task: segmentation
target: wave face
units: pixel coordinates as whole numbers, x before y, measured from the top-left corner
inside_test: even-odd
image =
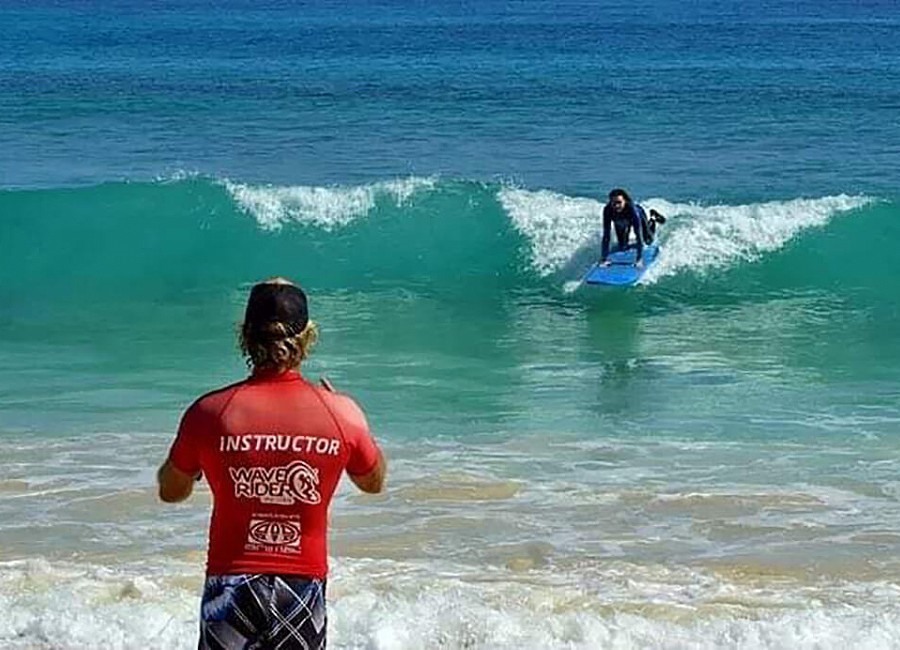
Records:
[[[416,177],[348,187],[267,186],[199,178],[180,178],[149,183],[115,183],[86,188],[4,192],[0,194],[4,248],[0,274],[7,299],[52,295],[58,300],[105,295],[165,295],[202,288],[231,287],[279,272],[314,287],[361,289],[373,286],[427,287],[441,291],[477,293],[490,290],[531,289],[553,293],[580,276],[597,254],[602,203],[594,199],[495,184]],[[876,234],[895,228],[898,205],[862,196],[839,195],[737,205],[705,205],[671,202],[658,197],[643,202],[671,217],[660,236],[665,252],[645,282],[657,284],[688,278],[715,282],[738,271],[752,275],[777,261],[781,277],[804,275],[811,256],[825,258],[849,250],[873,250]],[[879,270],[890,262],[879,257]]]
[[[388,500],[361,500],[344,490],[335,503],[329,631],[337,648],[897,648],[898,524],[896,453],[898,362],[896,274],[899,260],[884,245],[898,236],[897,203],[874,197],[842,195],[704,206],[658,198],[645,201],[671,218],[661,234],[663,257],[646,284],[631,291],[566,290],[597,256],[602,205],[595,199],[502,184],[428,178],[389,179],[359,186],[270,186],[197,176],[151,182],[108,184],[85,188],[0,192],[0,456],[0,522],[0,608],[0,648],[185,648],[194,643],[208,498],[203,489],[174,516],[162,515],[152,487],[153,466],[164,457],[180,413],[191,398],[243,375],[233,336],[250,282],[279,273],[307,285],[323,337],[303,372],[327,376],[361,401],[393,464]]]

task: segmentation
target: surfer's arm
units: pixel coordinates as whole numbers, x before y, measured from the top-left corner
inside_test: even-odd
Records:
[[[611,230],[611,218],[609,214],[608,208],[604,208],[603,215],[603,228],[601,246],[601,262],[605,262],[609,254],[609,250]]]

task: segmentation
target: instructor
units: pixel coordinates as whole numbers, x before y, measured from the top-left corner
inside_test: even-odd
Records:
[[[247,379],[204,395],[186,409],[167,459],[158,471],[159,499],[171,504],[189,498],[194,482],[203,475],[211,487],[214,505],[210,524],[206,582],[202,600],[199,649],[247,648],[320,649],[326,644],[327,514],[332,497],[344,469],[360,490],[376,494],[383,489],[386,465],[359,407],[348,397],[335,392],[325,381],[321,387],[308,382],[298,371],[318,336],[315,324],[309,320],[306,294],[283,277],[256,284],[250,293],[240,337],[241,349],[253,372]]]

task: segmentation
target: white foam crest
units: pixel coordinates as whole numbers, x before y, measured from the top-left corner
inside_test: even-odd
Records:
[[[669,202],[663,199],[649,199],[640,203],[647,209],[654,208],[670,218],[659,237],[665,247],[659,261],[645,276],[645,283],[687,269],[698,271],[726,267],[738,261],[754,260],[767,251],[777,250],[804,229],[825,225],[835,214],[860,208],[873,201],[869,197],[839,195],[812,199],[798,199],[732,206],[727,205],[705,206]],[[498,198],[511,219],[515,228],[530,240],[534,267],[544,276],[559,271],[584,247],[595,247],[599,250],[603,203],[589,198],[572,197],[546,190],[534,191],[505,187],[498,192]],[[566,288],[573,289],[571,282]]]
[[[433,178],[410,177],[357,186],[331,186],[327,187],[309,186],[285,186],[253,185],[224,181],[224,186],[242,210],[252,215],[263,228],[275,230],[289,221],[318,226],[328,230],[345,226],[357,219],[366,216],[375,206],[379,197],[387,197],[401,207],[417,192],[432,189],[437,181]]]
[[[423,648],[520,650],[541,648],[641,650],[670,650],[690,648],[696,650],[842,650],[848,646],[869,650],[895,649],[900,635],[900,616],[885,606],[872,612],[860,607],[772,608],[769,604],[759,603],[759,608],[745,606],[738,597],[723,593],[721,602],[709,608],[690,604],[676,606],[647,599],[612,606],[590,593],[511,583],[475,585],[444,580],[441,584],[433,584],[403,598],[396,595],[386,600],[365,592],[350,593],[332,608],[339,647],[401,650]]]
[[[593,237],[597,239],[597,234],[602,224],[603,203],[589,198],[571,197],[546,190],[530,191],[516,188],[504,187],[497,193],[501,204],[510,217],[515,228],[531,241],[533,264],[539,273],[546,276],[558,270],[584,245]]]
[[[545,648],[694,649],[821,650],[852,648],[875,650],[896,648],[900,642],[900,615],[897,611],[898,586],[888,583],[789,584],[782,580],[734,582],[686,569],[617,564],[563,573],[558,569],[514,573],[500,569],[368,560],[336,561],[329,585],[329,647],[392,650],[428,648],[513,649]],[[117,568],[48,562],[40,559],[0,563],[0,648],[102,648],[112,649],[148,648],[185,649],[195,647],[202,570],[199,561],[163,560]]]
[[[834,215],[863,207],[873,201],[869,197],[841,195],[812,199],[798,199],[732,206],[726,205],[704,206],[693,204],[671,203],[662,199],[652,199],[643,203],[644,207],[656,209],[670,218],[662,232],[663,252],[658,263],[645,275],[644,282],[648,284],[686,269],[702,272],[730,266],[739,261],[754,261],[765,253],[779,249],[804,230],[825,225]]]

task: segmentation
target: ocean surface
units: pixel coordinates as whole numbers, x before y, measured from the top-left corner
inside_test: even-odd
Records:
[[[329,644],[336,649],[900,649],[900,14],[895,1],[501,1],[365,2],[7,0],[0,4],[0,615],[0,647],[14,649],[195,648],[210,497],[205,487],[179,507],[156,502],[155,477],[183,410],[198,394],[245,376],[234,337],[250,285],[272,275],[286,275],[306,287],[322,339],[303,373],[324,376],[360,401],[390,459],[389,489],[366,497],[343,485],[332,508]],[[670,217],[661,234],[663,255],[641,285],[629,290],[590,289],[578,281],[597,255],[603,196],[616,185]]]

